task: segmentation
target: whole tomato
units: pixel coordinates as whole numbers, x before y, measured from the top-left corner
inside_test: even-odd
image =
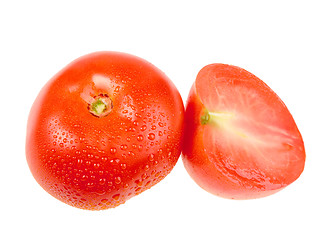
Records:
[[[222,197],[233,199],[247,199],[263,197],[275,193],[295,181],[303,171],[305,162],[305,150],[302,137],[291,114],[280,98],[262,81],[254,75],[239,67],[223,64],[211,64],[201,69],[192,88],[186,105],[185,122],[185,143],[183,147],[183,160],[185,167],[190,175],[201,187],[209,192]]]
[[[97,52],[82,57],[72,62],[52,78],[42,89],[32,107],[28,121],[26,143],[26,156],[31,172],[39,184],[50,194],[60,200],[72,206],[84,209],[97,210],[115,207],[159,182],[173,169],[180,155],[183,132],[184,109],[182,100],[179,93],[173,84],[164,73],[148,62],[135,56],[116,52]]]

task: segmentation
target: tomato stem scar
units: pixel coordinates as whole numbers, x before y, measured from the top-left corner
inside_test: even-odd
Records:
[[[200,120],[202,125],[204,125],[208,123],[210,119],[210,115],[208,111],[206,110],[205,110],[203,115],[201,116]]]
[[[88,109],[91,114],[97,117],[103,117],[108,115],[111,111],[113,107],[112,101],[107,94],[101,94],[97,96],[96,96],[92,102],[88,104]]]

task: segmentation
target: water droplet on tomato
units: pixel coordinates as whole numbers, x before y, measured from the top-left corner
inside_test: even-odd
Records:
[[[99,180],[99,184],[102,185],[104,185],[106,183],[106,179],[104,178],[100,178]]]
[[[121,165],[120,163],[121,169],[125,170],[127,167],[128,166],[124,163],[122,163]]]
[[[149,141],[150,140],[154,140],[155,138],[155,134],[153,133],[149,133],[148,136]]]
[[[87,181],[88,180],[88,176],[86,175],[82,175],[81,177],[81,181]]]
[[[140,130],[143,131],[144,131],[148,128],[146,127],[148,126],[145,125],[141,126]]]
[[[103,195],[107,192],[103,190],[99,190],[95,192],[95,193],[99,195]]]
[[[144,170],[147,171],[151,168],[150,167],[149,165],[145,165]]]
[[[145,187],[148,187],[150,185],[151,181],[148,181],[145,185]]]
[[[120,184],[122,180],[121,181],[121,177],[116,177],[115,179],[115,183],[118,184]]]
[[[116,158],[111,160],[110,159],[110,163],[117,163],[117,165],[120,161],[120,159]]]
[[[138,141],[142,141],[143,140],[143,136],[142,135],[138,135],[137,138]]]
[[[137,180],[134,182],[138,185],[136,186],[142,186],[143,184],[142,180]]]
[[[149,162],[150,161],[153,161],[155,157],[155,155],[154,154],[150,154],[148,157]]]
[[[141,176],[143,180],[146,180],[149,176],[148,177],[147,173],[143,173],[145,174],[141,174],[143,175]]]
[[[120,194],[116,194],[111,197],[116,201],[119,200],[120,196]]]
[[[110,149],[110,152],[113,154],[115,154],[117,150],[117,149],[113,147],[113,148]]]

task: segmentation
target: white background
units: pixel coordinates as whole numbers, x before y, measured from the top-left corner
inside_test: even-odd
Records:
[[[334,92],[335,36],[335,9],[331,1],[256,1],[208,1],[144,1],[36,1],[0,1],[0,102],[1,106],[0,131],[1,162],[0,167],[0,239],[258,239],[335,239],[335,173],[335,138],[335,96]],[[34,180],[26,163],[24,148],[27,117],[31,106],[40,89],[52,76],[67,64],[79,56],[99,50],[109,50],[127,52],[148,60],[166,73],[177,86],[185,102],[189,90],[199,70],[205,65],[216,62],[237,65],[253,73],[267,83],[285,102],[295,119],[304,139],[307,156],[305,170],[299,179],[281,192],[263,199],[243,201],[226,200],[212,195],[199,188],[187,174],[180,159],[172,173],[156,186],[116,208],[104,211],[85,211],[68,206],[48,195]]]

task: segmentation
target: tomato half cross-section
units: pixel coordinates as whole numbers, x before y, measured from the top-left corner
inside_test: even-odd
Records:
[[[84,209],[97,210],[115,207],[156,184],[172,171],[181,153],[181,141],[183,134],[184,108],[182,100],[179,93],[174,85],[164,73],[147,61],[132,55],[116,52],[96,52],[81,57],[71,63],[53,77],[42,89],[32,107],[28,121],[26,143],[26,156],[31,172],[39,184],[50,194],[60,200],[72,206]]]
[[[274,91],[258,78],[244,69],[234,66],[223,64],[210,64],[202,69],[198,74],[196,80],[191,89],[186,106],[185,121],[185,139],[182,156],[185,168],[198,185],[209,192],[222,197],[232,199],[252,199],[267,196],[277,192],[296,180],[303,171],[305,162],[305,151],[302,137],[290,112]]]

